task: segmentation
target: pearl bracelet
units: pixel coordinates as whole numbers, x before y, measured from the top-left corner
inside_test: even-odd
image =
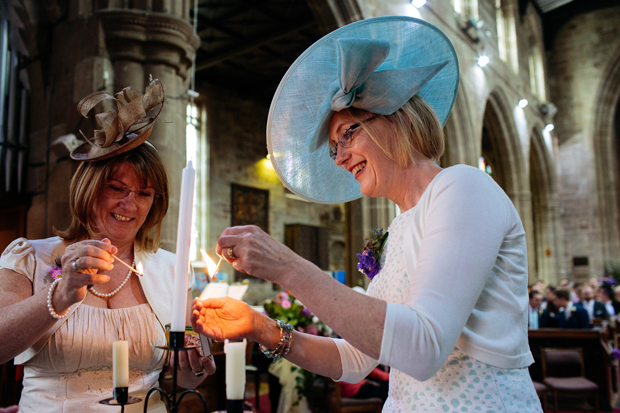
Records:
[[[63,315],[59,315],[54,309],[52,303],[52,299],[54,291],[60,279],[56,279],[51,285],[48,292],[47,301],[47,306],[50,313],[55,319],[60,319],[65,318],[68,314],[69,313],[69,309],[67,309]]]
[[[264,345],[259,345],[260,349],[267,358],[272,358],[274,363],[275,362],[281,359],[281,358],[289,353],[292,339],[293,325],[284,323],[280,320],[276,320],[276,325],[280,330],[280,339],[274,350],[268,350]]]

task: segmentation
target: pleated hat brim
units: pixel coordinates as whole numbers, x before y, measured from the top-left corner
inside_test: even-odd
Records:
[[[432,106],[444,126],[454,103],[458,89],[459,77],[458,60],[453,45],[441,30],[425,21],[407,16],[389,16],[363,20],[343,27],[325,36],[313,44],[294,62],[281,81],[271,104],[267,125],[267,143],[271,161],[277,174],[285,186],[298,196],[310,201],[327,204],[347,202],[361,197],[360,186],[352,174],[336,165],[329,155],[328,144],[324,144],[317,150],[311,150],[308,144],[308,137],[316,127],[317,111],[325,97],[331,83],[336,80],[337,63],[335,42],[339,39],[351,38],[387,40],[390,44],[389,55],[376,71],[426,66],[449,62],[416,93]]]

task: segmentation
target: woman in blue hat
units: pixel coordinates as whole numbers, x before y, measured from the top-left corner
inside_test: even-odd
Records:
[[[419,19],[397,16],[365,20],[341,28],[315,43],[291,66],[275,94],[267,126],[268,145],[273,164],[285,186],[306,199],[324,203],[342,203],[363,195],[388,198],[398,205],[402,213],[393,220],[387,232],[366,245],[358,267],[372,278],[366,295],[352,291],[257,228],[252,226],[227,228],[218,240],[217,252],[241,271],[282,285],[343,338],[333,339],[294,332],[291,326],[253,311],[245,304],[228,298],[194,301],[194,329],[217,340],[247,338],[259,342],[264,353],[275,360],[284,357],[303,368],[334,379],[354,383],[361,381],[379,363],[391,366],[389,397],[383,411],[449,411],[542,412],[541,406],[526,368],[533,362],[527,339],[528,282],[525,232],[515,208],[500,187],[482,171],[462,164],[444,169],[436,165],[444,150],[442,128],[454,103],[458,85],[458,64],[453,45],[439,29]]]

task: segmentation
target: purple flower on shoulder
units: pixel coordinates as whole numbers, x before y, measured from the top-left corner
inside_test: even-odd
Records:
[[[379,264],[375,260],[373,256],[369,255],[362,253],[364,254],[357,254],[357,258],[359,259],[359,263],[357,265],[358,270],[368,276],[372,280],[379,271]]]
[[[301,315],[306,316],[312,316],[312,315],[311,311],[304,307],[301,311]]]
[[[380,262],[384,247],[388,236],[388,232],[383,233],[383,230],[375,230],[368,239],[367,239],[362,253],[357,255],[359,262],[357,266],[358,270],[368,276],[372,280],[379,272],[381,268]]]

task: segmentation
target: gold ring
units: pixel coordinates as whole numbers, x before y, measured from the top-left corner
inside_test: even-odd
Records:
[[[227,253],[230,259],[231,257],[231,259],[235,259],[238,257],[234,254],[233,247],[232,247],[228,249]]]

